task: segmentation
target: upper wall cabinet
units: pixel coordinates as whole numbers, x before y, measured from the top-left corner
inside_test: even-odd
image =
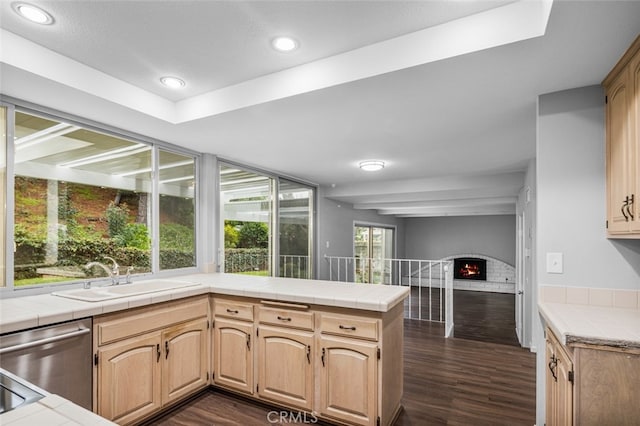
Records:
[[[640,176],[640,35],[625,53],[602,83],[606,93],[606,148],[607,210],[607,233],[609,238],[640,238]]]

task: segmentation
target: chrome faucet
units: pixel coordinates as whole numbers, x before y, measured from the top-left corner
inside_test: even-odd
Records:
[[[112,258],[104,256],[106,259],[111,260],[114,264],[112,269],[100,262],[93,261],[86,264],[84,269],[89,269],[95,266],[102,268],[108,275],[111,280],[111,285],[119,285],[119,267],[117,263]]]
[[[119,277],[119,266],[117,262],[111,257],[107,256],[103,256],[104,259],[109,260],[113,263],[112,268],[112,274],[117,277],[118,275]]]

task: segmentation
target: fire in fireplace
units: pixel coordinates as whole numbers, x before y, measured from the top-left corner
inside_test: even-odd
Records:
[[[478,258],[456,258],[454,261],[454,279],[478,280],[482,281],[486,281],[486,260]]]

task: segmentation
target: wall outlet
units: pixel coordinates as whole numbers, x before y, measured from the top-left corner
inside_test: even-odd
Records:
[[[551,273],[562,274],[563,272],[563,253],[547,253],[547,258],[546,267],[547,273]]]

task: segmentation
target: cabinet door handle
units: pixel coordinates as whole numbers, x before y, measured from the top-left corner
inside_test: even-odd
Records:
[[[552,355],[551,361],[548,364],[548,366],[550,370],[555,382],[557,382],[557,376],[555,370],[558,360],[555,356],[556,355]]]
[[[356,327],[354,326],[347,326],[339,325],[339,328],[342,330],[348,330],[355,331],[356,329]]]
[[[245,335],[247,336],[246,340],[247,350],[250,350],[251,335],[249,334]]]
[[[311,350],[311,349],[310,345],[307,345],[306,355],[307,357],[308,363],[311,364],[310,356]]]
[[[169,354],[169,346],[168,341],[165,341],[165,359],[167,359]]]
[[[291,320],[291,318],[289,317],[285,317],[277,316],[277,319],[283,321],[290,322]]]
[[[161,356],[160,344],[157,344],[156,351],[157,349],[157,361],[158,363]]]
[[[634,194],[631,194],[630,198],[626,206],[627,208],[627,212],[629,216],[632,221],[634,220],[634,215],[631,210],[631,208],[634,204]]]
[[[629,202],[629,198],[630,197],[626,196],[625,200],[621,208],[622,215],[624,216],[626,222],[628,222],[629,218],[626,213],[625,210],[625,208],[627,208]]]
[[[227,313],[233,314],[237,314],[240,312],[237,310],[232,310],[228,308],[226,309]]]
[[[325,348],[323,348],[322,351],[321,359],[323,367],[325,366]]]

